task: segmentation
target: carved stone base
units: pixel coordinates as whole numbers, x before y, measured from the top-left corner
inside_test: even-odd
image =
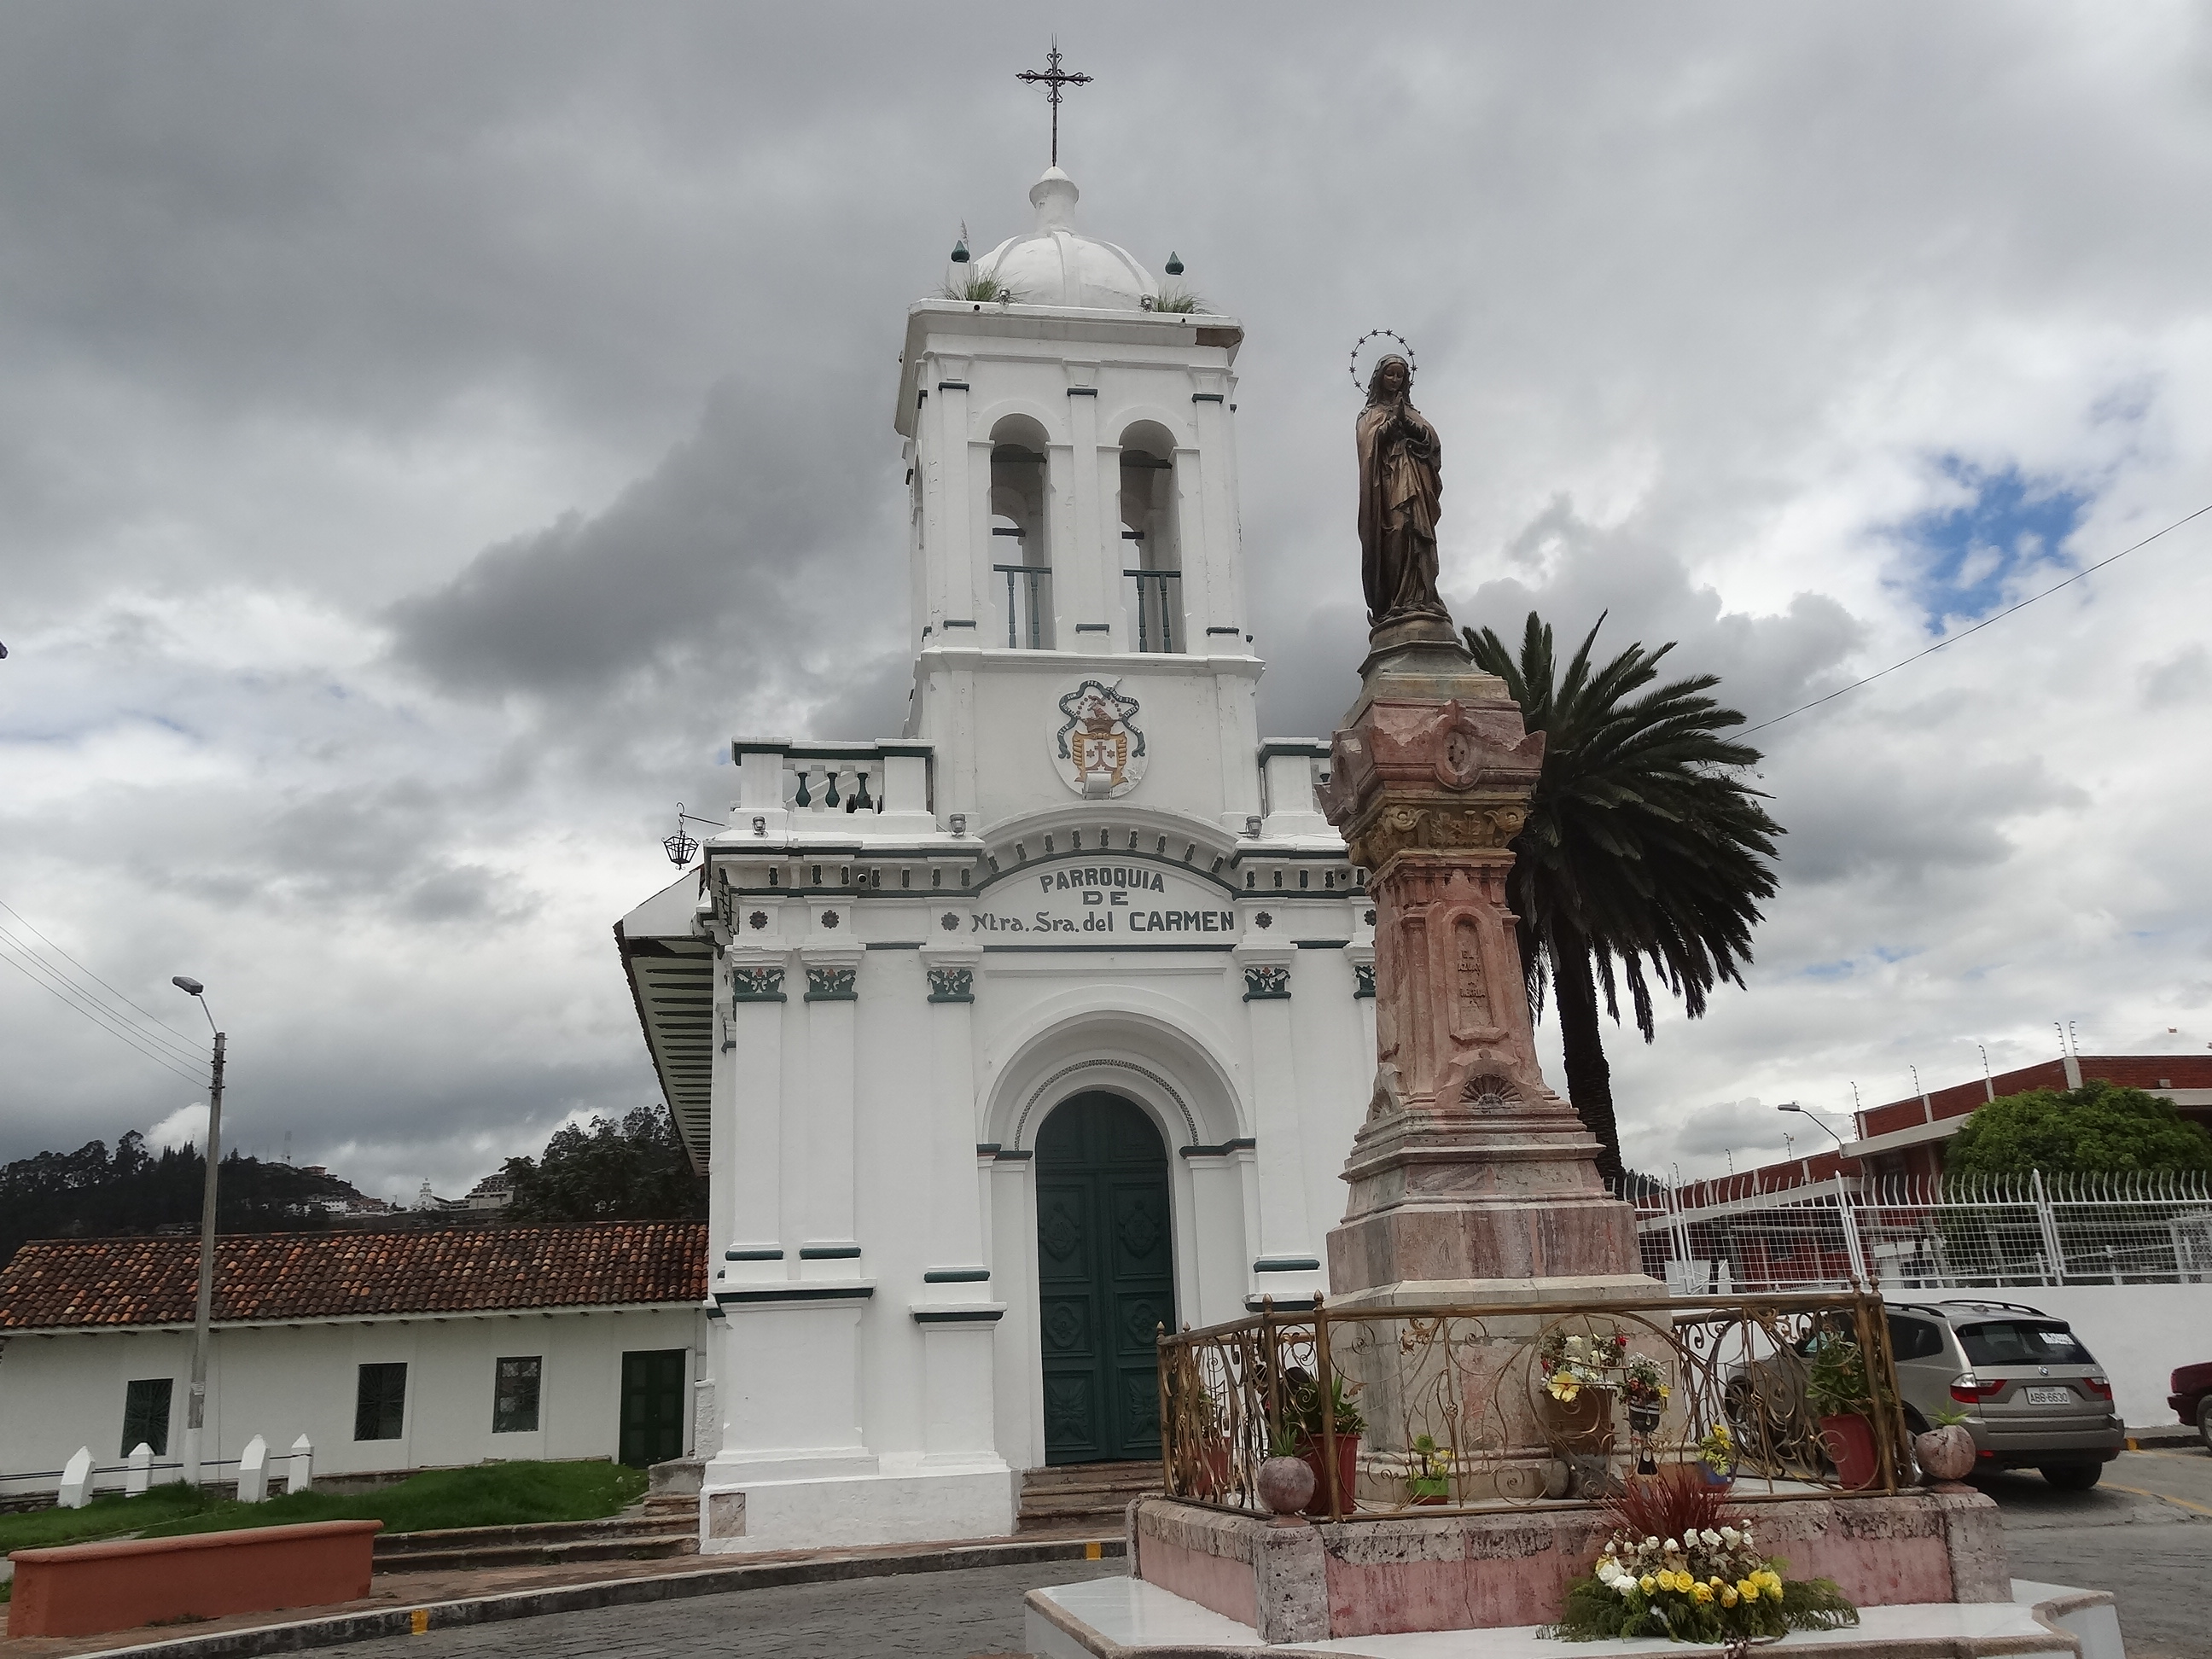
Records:
[[[1343,1175],[1352,1190],[1344,1222],[1328,1239],[1332,1298],[1370,1295],[1392,1302],[1492,1300],[1516,1287],[1559,1300],[1530,1281],[1569,1281],[1593,1294],[1648,1295],[1630,1207],[1607,1195],[1595,1171],[1596,1140],[1540,1075],[1507,882],[1543,756],[1543,735],[1528,733],[1500,679],[1477,671],[1460,645],[1409,636],[1384,647],[1380,630],[1358,698],[1334,741],[1332,774],[1322,804],[1369,878],[1376,909],[1377,1071],[1374,1093]],[[1404,1288],[1417,1284],[1444,1293],[1424,1297]]]

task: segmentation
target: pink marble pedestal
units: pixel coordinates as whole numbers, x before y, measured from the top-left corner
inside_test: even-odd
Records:
[[[1346,1218],[1328,1238],[1330,1304],[1340,1309],[1650,1296],[1657,1287],[1640,1273],[1632,1211],[1607,1194],[1595,1169],[1597,1143],[1540,1073],[1506,882],[1543,754],[1543,734],[1528,733],[1500,679],[1478,671],[1458,643],[1438,640],[1377,648],[1364,669],[1362,693],[1334,738],[1331,777],[1322,805],[1369,876],[1375,907],[1378,1066],[1374,1093],[1343,1175],[1352,1188]]]

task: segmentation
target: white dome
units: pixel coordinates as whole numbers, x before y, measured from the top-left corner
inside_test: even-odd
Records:
[[[1133,256],[1118,246],[1079,235],[1073,230],[1073,209],[1080,192],[1069,176],[1054,166],[1045,173],[1029,194],[1037,216],[1035,231],[1007,240],[976,262],[979,273],[992,276],[1013,292],[1016,304],[1138,310],[1158,295],[1157,283]]]

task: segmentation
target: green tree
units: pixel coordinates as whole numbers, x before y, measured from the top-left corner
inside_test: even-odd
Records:
[[[702,1218],[707,1212],[706,1182],[694,1170],[668,1115],[652,1108],[637,1108],[618,1122],[596,1116],[588,1127],[567,1124],[550,1137],[541,1159],[510,1158],[503,1165],[513,1194],[507,1214],[516,1221],[592,1221],[615,1219],[677,1219]]]
[[[1610,1077],[1600,1034],[1598,1004],[1618,1023],[1616,970],[1626,981],[1637,1024],[1647,1043],[1655,1038],[1649,969],[1695,1018],[1721,980],[1740,984],[1760,901],[1775,892],[1773,837],[1784,833],[1741,775],[1761,759],[1760,751],[1719,735],[1745,718],[1704,695],[1720,683],[1708,673],[1653,686],[1672,642],[1649,652],[1638,641],[1594,671],[1589,659],[1603,615],[1561,673],[1556,669],[1553,629],[1531,611],[1516,657],[1490,629],[1463,630],[1477,665],[1502,678],[1529,728],[1547,733],[1544,759],[1509,882],[1532,1006],[1540,1010],[1548,977],[1559,1018],[1569,1099],[1601,1145],[1600,1172],[1616,1182],[1624,1177]]]
[[[2181,1117],[2172,1103],[2160,1096],[2091,1079],[2080,1090],[2035,1090],[1996,1099],[1978,1109],[1946,1150],[1946,1175],[1978,1176],[2027,1174],[2103,1174],[2129,1171],[2212,1171],[2212,1137],[2203,1127]]]

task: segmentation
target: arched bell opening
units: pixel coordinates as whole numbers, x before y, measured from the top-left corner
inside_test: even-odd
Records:
[[[1033,417],[1012,414],[1000,420],[993,428],[990,467],[991,552],[994,572],[1005,581],[1006,643],[1009,648],[1053,649],[1052,552],[1047,536],[1047,503],[1049,487],[1047,434]]]
[[[1124,555],[1123,580],[1133,616],[1129,636],[1142,652],[1177,653],[1188,650],[1176,512],[1174,435],[1156,422],[1142,421],[1130,425],[1120,437],[1120,510]]]

